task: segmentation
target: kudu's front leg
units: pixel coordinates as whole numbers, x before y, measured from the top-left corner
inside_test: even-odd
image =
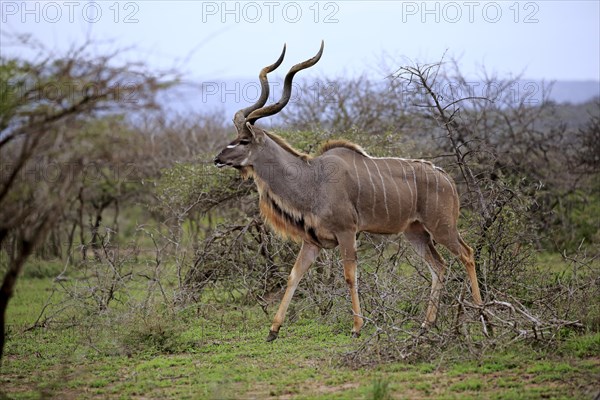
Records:
[[[268,336],[266,340],[270,342],[274,340],[278,337],[279,330],[284,320],[287,309],[295,291],[302,277],[311,265],[316,259],[321,248],[307,242],[303,242],[302,246],[288,279],[286,291],[275,316]]]
[[[349,232],[338,236],[338,240],[340,248],[340,255],[342,258],[344,269],[344,276],[349,288],[352,304],[353,320],[352,337],[359,337],[361,329],[364,324],[358,294],[358,288],[356,272],[357,266],[357,258],[355,232]]]

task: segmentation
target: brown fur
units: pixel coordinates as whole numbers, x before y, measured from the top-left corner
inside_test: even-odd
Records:
[[[267,185],[259,177],[254,176],[260,198],[259,203],[260,212],[266,223],[281,237],[285,239],[288,238],[298,243],[306,240],[319,244],[319,240],[316,233],[315,227],[318,226],[318,220],[314,215],[307,213],[302,214],[289,205],[280,197],[269,190]]]
[[[288,222],[288,218],[277,208],[269,201],[261,198],[259,205],[261,215],[270,227],[281,237],[285,239],[289,238],[297,243],[301,242],[304,233],[297,224]]]
[[[252,167],[250,166],[244,166],[239,169],[240,173],[241,176],[243,180],[246,180],[254,177],[254,171]]]

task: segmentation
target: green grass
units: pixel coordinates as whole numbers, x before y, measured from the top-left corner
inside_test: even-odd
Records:
[[[342,355],[356,349],[363,339],[354,340],[337,325],[323,323],[309,312],[299,313],[297,319],[284,325],[278,340],[272,343],[264,342],[275,309],[271,306],[268,317],[257,307],[229,301],[214,301],[176,312],[158,305],[150,315],[132,312],[121,306],[117,309],[124,315],[104,314],[89,316],[72,311],[73,318],[47,328],[27,330],[36,320],[55,284],[48,278],[23,276],[8,309],[9,330],[6,354],[0,375],[0,397],[23,399],[46,397],[69,398],[151,398],[202,399],[243,398],[353,399],[486,398],[495,399],[592,398],[600,375],[600,333],[568,337],[555,353],[516,344],[513,348],[499,352],[490,351],[482,359],[472,360],[456,355],[436,362],[411,364],[397,362],[366,368],[354,368],[340,364]],[[61,297],[57,294],[51,301],[58,305]],[[348,316],[347,331],[351,323]]]
[[[567,355],[573,355],[577,357],[591,357],[600,355],[600,332],[583,336],[572,337],[566,340],[562,346],[561,351]]]

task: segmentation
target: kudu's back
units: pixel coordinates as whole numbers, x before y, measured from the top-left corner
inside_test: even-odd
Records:
[[[333,148],[323,155],[337,167],[330,168],[342,172],[338,176],[344,176],[343,184],[336,188],[337,181],[333,179],[331,190],[348,192],[347,194],[341,193],[339,197],[350,202],[347,206],[356,210],[356,222],[358,230],[374,233],[390,234],[403,232],[415,221],[422,222],[433,235],[437,231],[455,228],[459,212],[459,200],[454,182],[448,174],[428,161],[397,158],[372,158],[363,151],[355,151],[345,148]],[[335,179],[337,173],[332,175]]]

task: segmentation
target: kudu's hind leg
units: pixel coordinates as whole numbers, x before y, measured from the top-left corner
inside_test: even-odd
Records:
[[[337,237],[340,248],[340,255],[342,259],[344,270],[344,276],[349,288],[351,297],[353,316],[353,320],[352,337],[359,337],[361,329],[364,323],[362,315],[358,293],[358,287],[356,274],[357,264],[356,243],[355,232],[350,232],[341,234]]]
[[[266,340],[269,342],[274,340],[278,337],[279,330],[284,320],[287,309],[295,291],[301,279],[305,273],[318,256],[320,248],[310,243],[304,242],[289,276],[285,293],[275,316],[268,336]]]
[[[433,325],[436,320],[440,297],[441,292],[443,288],[443,284],[446,268],[445,262],[435,248],[434,244],[431,237],[422,224],[417,222],[412,224],[405,233],[405,236],[417,253],[427,264],[431,273],[432,279],[432,283],[430,297],[426,314],[425,320],[422,325],[422,328],[427,328]]]
[[[461,262],[465,266],[470,281],[472,293],[473,298],[475,303],[479,306],[483,304],[479,288],[476,272],[474,257],[474,252],[472,248],[466,244],[466,242],[457,233],[458,246],[454,245],[455,249],[449,249],[458,256]]]
[[[438,242],[443,245],[458,258],[465,268],[469,277],[472,294],[473,299],[476,305],[480,306],[483,304],[479,288],[476,272],[474,253],[473,249],[469,246],[466,243],[461,237],[457,230],[452,230],[452,231],[439,235],[435,237]]]

